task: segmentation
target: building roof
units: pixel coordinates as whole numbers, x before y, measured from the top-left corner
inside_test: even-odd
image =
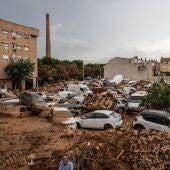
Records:
[[[104,67],[110,62],[113,60],[128,60],[128,61],[133,58],[129,58],[119,57],[115,57],[111,59],[102,67]]]
[[[34,36],[39,36],[39,30],[36,28],[31,27],[20,24],[19,24],[9,21],[2,19],[0,19],[0,23],[3,22],[5,23],[7,29],[11,27],[13,25],[14,25],[21,29],[21,28],[25,28],[27,31],[28,33],[28,30],[30,34]],[[1,28],[1,23],[0,26]]]

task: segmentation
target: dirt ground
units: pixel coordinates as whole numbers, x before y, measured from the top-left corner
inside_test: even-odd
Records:
[[[124,123],[121,128],[106,131],[96,130],[71,130],[65,127],[51,124],[48,120],[34,116],[22,118],[10,118],[0,117],[0,170],[16,169],[17,170],[56,170],[63,154],[68,154],[73,162],[76,170],[109,170],[116,169],[114,170],[149,169],[168,170],[170,163],[170,149],[170,139],[161,134],[157,136],[155,133],[151,133],[146,132],[140,134],[136,131],[132,130],[132,123],[134,116],[122,115]],[[157,147],[161,151],[164,146],[164,152],[167,152],[158,156],[160,162],[160,166],[150,160],[154,155],[151,150],[148,150],[147,146],[151,146],[150,148],[153,150],[152,146]],[[27,166],[33,159],[34,165],[32,166]],[[159,140],[163,138],[163,141]],[[155,159],[157,158],[155,154]]]

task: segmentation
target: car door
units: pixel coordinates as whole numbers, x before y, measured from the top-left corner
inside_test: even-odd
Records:
[[[164,131],[170,134],[170,120],[164,117],[159,117],[158,122],[160,125],[162,130],[160,131]]]
[[[163,131],[163,129],[160,123],[159,124],[160,121],[158,117],[151,115],[147,115],[145,116],[144,117],[145,121],[146,119],[145,123],[144,123],[146,128],[160,131]]]
[[[81,118],[81,126],[84,128],[95,128],[94,124],[95,114],[96,113],[92,112],[87,114]]]
[[[103,113],[96,113],[94,123],[94,128],[99,129],[103,129],[105,124],[107,124],[109,121],[109,116]]]

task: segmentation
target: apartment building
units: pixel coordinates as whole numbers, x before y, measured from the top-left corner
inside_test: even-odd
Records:
[[[165,75],[170,76],[170,58],[165,58],[161,57],[160,64],[160,73],[161,73]]]
[[[20,58],[27,59],[25,58],[30,58],[35,64],[35,69],[33,75],[32,86],[35,87],[37,78],[37,38],[39,34],[39,30],[35,28],[29,27],[11,22],[4,20],[0,19],[0,85],[4,84],[5,82],[9,88],[13,88],[14,84],[15,84],[15,80],[11,80],[7,75],[5,71],[6,66],[12,61],[10,60],[16,61]]]

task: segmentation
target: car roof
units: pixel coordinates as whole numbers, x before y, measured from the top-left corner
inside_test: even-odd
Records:
[[[134,93],[130,96],[144,96],[148,93],[145,91],[138,91]]]
[[[94,113],[102,113],[108,115],[109,115],[114,112],[110,110],[95,110]]]
[[[64,107],[53,107],[53,110],[56,111],[68,111],[70,110]]]
[[[157,110],[152,110],[146,109],[144,110],[143,110],[141,114],[146,115],[150,115],[163,117],[168,118],[170,117],[170,113],[166,112],[167,111]]]

